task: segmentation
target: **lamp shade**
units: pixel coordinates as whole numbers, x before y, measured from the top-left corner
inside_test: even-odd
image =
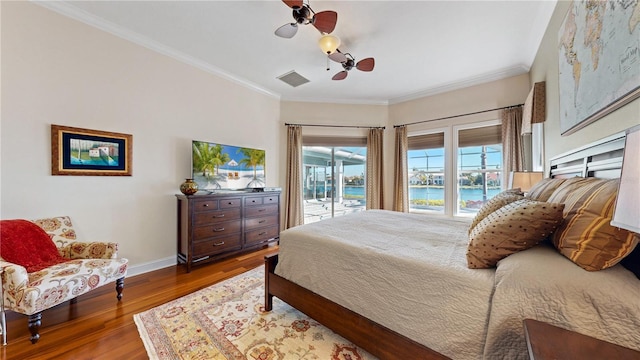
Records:
[[[510,175],[509,184],[509,188],[520,188],[524,192],[529,191],[533,186],[543,178],[543,172],[529,172],[513,171]]]
[[[633,232],[640,233],[640,125],[627,130],[623,159],[623,163],[614,213],[611,224],[613,226],[625,229]]]
[[[334,35],[326,34],[319,39],[318,43],[323,52],[327,54],[331,54],[337,50],[341,43],[340,39]]]

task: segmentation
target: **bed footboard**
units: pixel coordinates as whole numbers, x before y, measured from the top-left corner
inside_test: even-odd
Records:
[[[371,320],[325,298],[274,273],[278,260],[278,254],[265,256],[265,309],[268,311],[272,310],[274,295],[278,298],[342,336],[380,359],[423,359],[427,360],[436,359],[449,359],[449,358]]]

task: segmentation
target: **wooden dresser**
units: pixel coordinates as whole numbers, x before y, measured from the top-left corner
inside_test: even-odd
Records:
[[[178,218],[177,241],[177,252],[178,262],[186,264],[187,272],[191,271],[192,265],[212,261],[238,253],[255,249],[278,240],[280,228],[280,191],[264,192],[251,192],[233,191],[208,195],[177,195],[177,214]]]

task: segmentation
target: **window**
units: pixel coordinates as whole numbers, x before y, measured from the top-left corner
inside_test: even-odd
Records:
[[[362,210],[366,207],[365,198],[366,138],[344,139],[330,139],[314,137],[304,137],[303,142],[303,172],[304,223],[309,223]]]
[[[502,149],[501,124],[487,126],[459,129],[457,133],[458,137],[457,150],[457,163],[458,195],[456,214],[473,216],[486,201],[501,191],[502,183]]]
[[[501,125],[499,120],[460,126],[453,126],[410,135],[408,141],[407,162],[409,175],[409,212],[418,212],[437,213],[447,215],[473,216],[486,201],[502,190],[502,148]]]
[[[445,143],[444,145],[445,134],[442,130],[441,131],[408,137],[408,151],[407,156],[409,175],[409,211],[424,212],[445,213],[445,188],[446,184],[445,169]]]

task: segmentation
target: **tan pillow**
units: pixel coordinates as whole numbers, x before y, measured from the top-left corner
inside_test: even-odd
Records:
[[[566,218],[554,234],[552,239],[555,247],[566,257],[589,272],[608,268],[616,264],[632,251],[638,242],[638,238],[631,232],[611,226],[610,222],[613,215],[618,185],[618,179],[607,180],[590,178],[594,180],[580,182],[580,187],[575,189],[566,196],[564,213]]]
[[[473,269],[493,267],[500,260],[516,252],[530,248],[547,238],[556,228],[562,222],[564,205],[534,201],[527,199],[522,199],[506,205],[490,214],[484,219],[471,231],[467,254],[468,267]]]
[[[469,235],[476,225],[490,214],[502,207],[510,203],[525,198],[519,188],[504,191],[496,195],[490,199],[479,209],[477,213],[473,219],[468,231]]]
[[[540,181],[533,186],[529,191],[525,197],[538,201],[547,201],[551,195],[566,179],[561,179],[545,178]]]

